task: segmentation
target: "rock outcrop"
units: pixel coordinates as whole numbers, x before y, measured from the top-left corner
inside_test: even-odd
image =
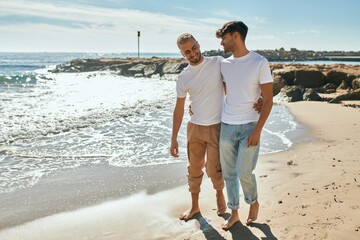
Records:
[[[273,94],[278,96],[282,100],[291,102],[298,101],[328,101],[333,103],[337,103],[346,100],[360,100],[359,92],[360,86],[360,65],[347,65],[343,64],[325,65],[287,64],[271,64],[271,69],[274,80]],[[55,73],[62,72],[68,72],[73,73],[80,72],[103,71],[113,71],[120,75],[131,77],[151,77],[155,76],[162,77],[166,77],[169,75],[175,76],[181,72],[188,64],[184,59],[176,58],[154,58],[111,58],[89,59],[75,59],[66,64],[59,65],[50,71]]]
[[[345,100],[360,100],[360,95],[358,91],[360,84],[360,65],[347,65],[343,64],[325,65],[307,65],[297,64],[293,65],[277,64],[271,64],[274,81],[273,93],[280,99],[291,102],[298,101],[327,101],[333,103],[339,103]]]
[[[109,70],[117,72],[117,74],[130,77],[151,77],[154,75],[163,76],[167,74],[179,74],[183,68],[188,65],[184,59],[170,58],[154,58],[111,58],[89,59],[77,59],[73,60],[68,63],[56,66],[55,69],[49,71],[54,73],[65,72],[73,73],[80,72],[103,71]]]

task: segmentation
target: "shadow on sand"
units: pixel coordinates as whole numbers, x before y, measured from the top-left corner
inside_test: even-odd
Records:
[[[265,223],[254,223],[249,226],[244,225],[240,222],[238,222],[228,231],[232,234],[232,239],[259,240],[260,238],[256,237],[248,227],[254,228],[252,227],[257,228],[264,233],[265,237],[261,237],[262,240],[278,240],[273,234],[269,225]],[[200,229],[204,235],[207,240],[226,240],[200,213],[195,215],[190,219],[194,219],[198,221],[200,225]],[[230,213],[225,213],[222,217],[227,220],[230,216]]]
[[[198,221],[200,225],[200,229],[204,235],[207,240],[226,240],[225,238],[221,236],[219,232],[214,228],[212,226],[201,214],[202,213],[199,213],[195,215],[190,219],[194,219]]]
[[[261,238],[264,240],[278,240],[273,234],[269,225],[265,223],[254,223],[250,225],[250,227],[254,227],[259,229],[260,230],[264,233],[266,237]]]

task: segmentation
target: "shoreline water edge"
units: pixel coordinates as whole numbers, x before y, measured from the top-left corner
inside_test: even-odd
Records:
[[[240,222],[233,231],[225,232],[219,227],[224,218],[216,216],[215,201],[209,180],[205,177],[201,197],[202,213],[187,223],[178,220],[177,215],[189,206],[185,205],[190,201],[186,185],[186,148],[180,148],[183,156],[179,159],[171,159],[168,152],[172,104],[175,98],[174,81],[177,75],[185,65],[182,59],[162,61],[162,58],[142,59],[80,59],[46,69],[26,71],[24,78],[12,78],[10,72],[5,73],[0,80],[2,124],[0,138],[0,176],[1,180],[0,205],[0,240],[11,239],[86,239],[235,239],[239,238],[252,239],[359,239],[360,205],[356,200],[360,197],[359,148],[360,125],[359,92],[360,65],[336,65],[271,64],[276,84],[276,105],[264,135],[264,144],[256,173],[259,178],[259,190],[261,197],[260,217],[257,224],[246,226]],[[185,146],[186,137],[184,130],[180,134],[179,143]],[[240,213],[243,218],[247,214],[242,204]],[[23,171],[24,175],[15,175]]]

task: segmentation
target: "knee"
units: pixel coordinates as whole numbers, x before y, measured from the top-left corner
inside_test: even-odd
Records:
[[[208,164],[210,165],[206,166],[206,173],[209,178],[215,177],[219,177],[220,175],[220,178],[222,173],[220,164],[217,165],[217,166],[213,164]]]
[[[253,177],[254,174],[250,171],[239,171],[238,174],[238,176],[240,180],[246,180],[244,181],[249,180]]]

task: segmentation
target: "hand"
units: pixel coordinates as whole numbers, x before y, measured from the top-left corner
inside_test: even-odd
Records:
[[[260,97],[257,102],[258,103],[254,103],[253,108],[259,113],[261,112],[263,105],[263,98]]]
[[[189,106],[188,112],[191,117],[193,114],[192,110],[191,109],[191,103]]]
[[[177,140],[174,140],[171,142],[170,153],[173,157],[178,157],[179,155],[178,143]]]
[[[259,144],[260,138],[260,132],[258,132],[254,130],[249,136],[248,138],[248,142],[247,147],[257,146]]]

